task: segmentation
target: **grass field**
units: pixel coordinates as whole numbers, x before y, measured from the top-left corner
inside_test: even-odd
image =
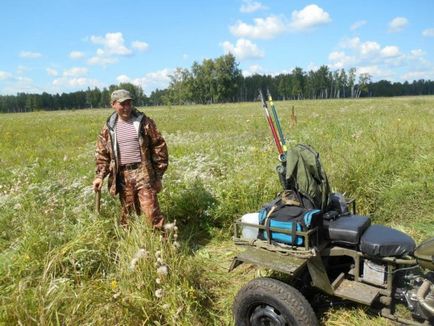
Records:
[[[130,325],[231,325],[231,303],[238,289],[257,274],[252,267],[243,266],[231,273],[227,273],[228,266],[237,249],[231,242],[231,221],[245,213],[256,211],[280,190],[275,170],[277,155],[259,102],[223,105],[144,108],[145,112],[156,121],[168,144],[170,155],[170,166],[164,180],[164,189],[160,196],[161,206],[169,221],[177,221],[181,248],[175,248],[170,241],[164,243],[137,218],[128,232],[117,227],[119,201],[110,197],[104,186],[101,215],[94,214],[94,197],[91,187],[94,174],[94,147],[97,134],[111,111],[107,109],[0,115],[0,324]],[[434,97],[411,97],[407,98],[275,102],[289,144],[308,143],[319,152],[333,189],[357,200],[358,212],[372,217],[374,223],[382,223],[409,233],[419,242],[434,235]],[[387,321],[369,314],[362,306],[331,309],[318,315],[324,325],[390,325]],[[158,254],[169,268],[168,275],[158,275],[156,266]],[[297,126],[289,124],[292,105],[297,115]]]

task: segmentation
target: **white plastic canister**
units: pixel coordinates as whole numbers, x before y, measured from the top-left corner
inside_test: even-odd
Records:
[[[257,239],[259,228],[258,228],[251,226],[242,226],[242,238],[249,240],[252,240]],[[243,215],[241,218],[241,222],[246,223],[259,225],[259,213],[250,213]]]

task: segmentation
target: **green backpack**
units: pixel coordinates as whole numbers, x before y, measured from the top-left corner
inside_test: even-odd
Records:
[[[320,161],[319,154],[311,146],[303,144],[299,144],[287,151],[286,162],[286,189],[292,190],[299,194],[301,201],[306,208],[310,209],[314,208],[319,209],[324,212],[329,204],[330,186],[325,172]]]

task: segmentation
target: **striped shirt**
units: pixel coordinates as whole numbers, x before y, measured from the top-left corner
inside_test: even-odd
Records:
[[[118,141],[120,158],[120,163],[121,165],[134,163],[141,162],[140,146],[139,144],[138,133],[134,127],[132,119],[125,121],[119,118],[116,125],[116,136]]]

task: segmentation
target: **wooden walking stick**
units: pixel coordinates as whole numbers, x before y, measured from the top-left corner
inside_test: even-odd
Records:
[[[101,191],[100,189],[95,191],[95,210],[98,215],[100,212],[100,207],[101,195]]]

